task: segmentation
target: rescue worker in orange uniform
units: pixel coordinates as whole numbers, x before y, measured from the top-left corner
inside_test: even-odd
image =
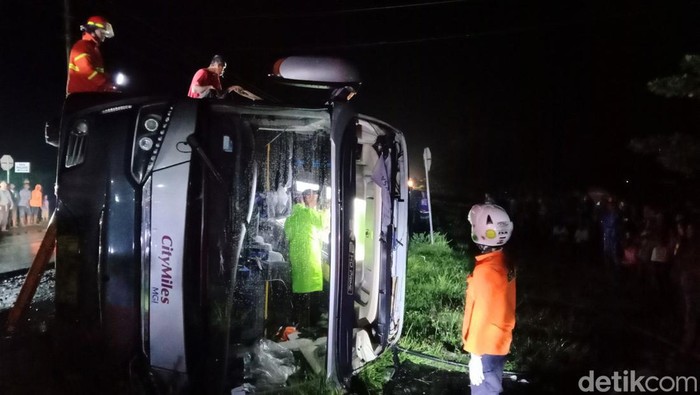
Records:
[[[503,208],[494,204],[473,205],[468,216],[471,227],[471,238],[481,252],[475,258],[475,266],[473,272],[468,275],[462,331],[463,349],[470,353],[469,371],[471,394],[497,394],[503,391],[502,380],[504,364],[511,345],[513,331],[515,324],[516,284],[514,268],[507,263],[502,248],[510,238],[513,230],[513,224]]]
[[[93,16],[88,19],[86,23],[80,27],[83,32],[82,38],[74,44],[70,52],[68,68],[68,77],[66,90],[66,94],[77,92],[92,92],[113,91],[117,90],[116,85],[112,83],[110,76],[105,72],[103,60],[99,47],[108,38],[114,37],[114,32],[112,26],[104,17],[98,16]]]

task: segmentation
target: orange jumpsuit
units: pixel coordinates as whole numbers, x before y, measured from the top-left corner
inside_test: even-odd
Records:
[[[84,33],[81,40],[75,43],[72,48],[69,55],[68,76],[66,91],[66,95],[76,92],[90,92],[107,91],[112,90],[112,85],[107,74],[105,73],[102,55],[99,49],[99,44],[89,33]]]
[[[505,264],[502,250],[477,256],[474,271],[467,279],[466,297],[462,331],[463,347],[465,351],[479,355],[487,354],[492,355],[508,355],[515,323],[516,285],[515,278],[509,279],[508,270]]]

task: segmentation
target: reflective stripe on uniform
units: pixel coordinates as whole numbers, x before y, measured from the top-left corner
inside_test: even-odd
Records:
[[[93,71],[93,73],[91,73],[88,77],[87,76],[88,80],[92,80],[98,73],[98,71]]]
[[[82,53],[79,55],[75,56],[72,63],[71,61],[68,66],[69,68],[70,69],[77,72],[80,71],[78,67],[73,62],[76,62],[84,57],[86,57],[90,55],[87,53]]]

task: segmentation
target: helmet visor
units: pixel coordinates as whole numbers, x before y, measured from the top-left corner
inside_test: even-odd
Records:
[[[105,22],[105,27],[103,28],[104,34],[106,38],[110,38],[114,37],[114,31],[112,27],[111,23],[107,22],[106,24]]]

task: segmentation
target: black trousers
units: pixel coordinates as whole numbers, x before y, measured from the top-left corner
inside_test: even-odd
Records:
[[[320,320],[323,306],[322,299],[323,294],[322,290],[317,292],[303,293],[293,293],[292,301],[293,305],[294,320],[297,327],[308,327],[315,324]]]

